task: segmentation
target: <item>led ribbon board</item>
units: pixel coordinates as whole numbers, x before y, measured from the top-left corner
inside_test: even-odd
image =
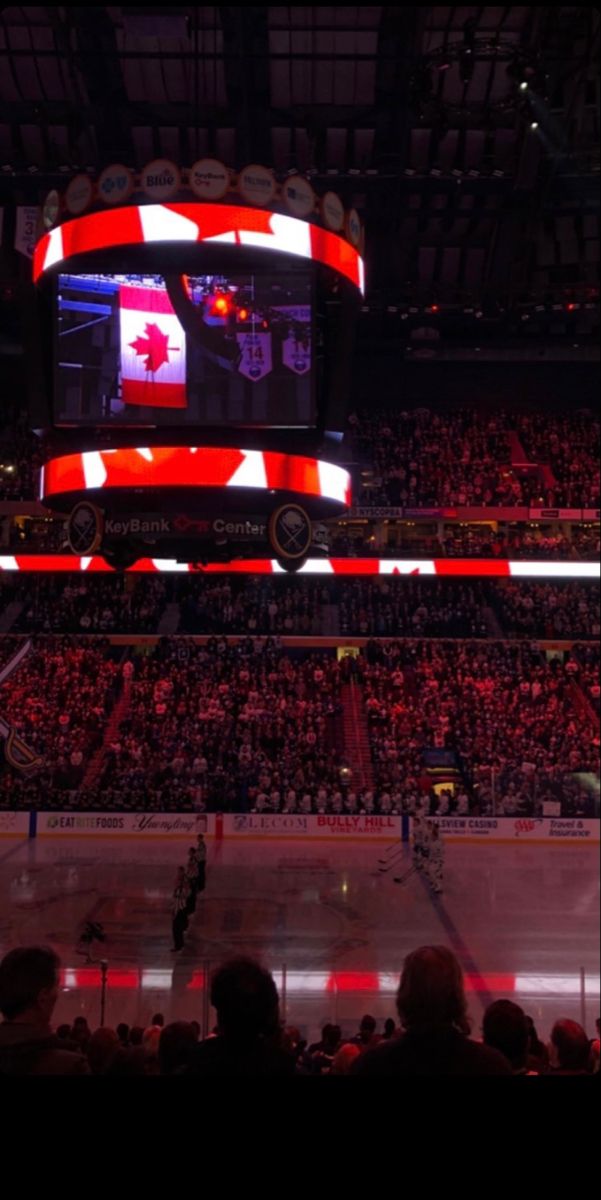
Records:
[[[411,576],[523,578],[554,579],[600,579],[600,564],[592,562],[515,561],[488,559],[444,559],[424,560],[309,558],[298,574],[318,574],[341,577],[362,576]],[[281,574],[283,569],[277,561],[268,558],[236,560],[229,563],[210,563],[203,567],[169,559],[140,558],[129,570],[134,573],[249,574]],[[70,555],[0,555],[0,572],[78,572],[104,573],[114,571],[101,556],[83,558]]]
[[[315,498],[332,502],[337,511],[348,507],[351,501],[351,483],[349,473],[339,466],[318,459],[269,451],[211,447],[155,447],[129,448],[75,453],[51,459],[42,470],[40,480],[40,501],[51,504],[59,497],[75,497],[102,490],[108,495],[111,489],[174,489],[240,488],[269,493],[294,493],[296,497]]]
[[[336,272],[364,294],[364,262],[354,247],[342,237],[311,223],[282,214],[240,206],[208,203],[188,204],[174,204],[129,206],[72,219],[53,229],[41,238],[34,250],[33,275],[35,283],[48,270],[77,256],[121,246],[134,246],[156,243],[220,244],[295,256],[323,265]]]

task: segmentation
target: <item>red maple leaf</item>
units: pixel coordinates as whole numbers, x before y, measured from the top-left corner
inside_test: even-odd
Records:
[[[145,327],[145,336],[138,336],[129,346],[135,350],[137,356],[145,356],[145,367],[147,371],[155,373],[165,363],[169,363],[169,351],[174,352],[180,348],[168,346],[168,336],[162,332],[156,323],[147,323]]]

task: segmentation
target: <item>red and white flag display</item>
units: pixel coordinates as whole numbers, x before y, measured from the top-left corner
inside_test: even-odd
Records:
[[[187,407],[186,374],[186,343],[184,331],[173,309],[165,288],[128,285],[120,286],[120,323],[122,399],[124,404],[181,409]]]

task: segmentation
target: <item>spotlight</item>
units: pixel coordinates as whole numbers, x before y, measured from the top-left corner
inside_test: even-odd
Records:
[[[519,87],[521,91],[525,91],[528,90],[529,85],[527,81],[523,80],[520,84]]]
[[[531,130],[535,130],[539,128],[539,124],[537,121],[533,121],[532,123],[531,121],[530,128]]]

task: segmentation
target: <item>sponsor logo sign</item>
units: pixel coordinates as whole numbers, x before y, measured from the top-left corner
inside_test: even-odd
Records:
[[[98,195],[105,204],[112,206],[122,203],[131,195],[134,185],[134,177],[132,171],[122,164],[110,164],[101,174],[98,181]]]
[[[250,813],[252,814],[225,814],[224,819],[224,836],[239,837],[252,836],[324,838],[336,840],[361,837],[373,840],[382,839],[390,841],[401,837],[401,817],[357,815],[319,815]]]
[[[600,820],[582,818],[486,817],[444,817],[436,819],[440,830],[446,840],[475,839],[479,840],[558,841],[580,841],[599,842]]]
[[[204,158],[197,161],[189,171],[189,185],[194,194],[202,200],[220,200],[226,193],[230,184],[230,173],[224,164],[213,158]]]
[[[271,203],[276,191],[276,182],[272,171],[260,165],[252,164],[243,169],[238,176],[238,189],[243,198],[249,203],[263,206]]]
[[[72,836],[91,835],[155,836],[192,837],[201,833],[213,836],[215,820],[213,814],[185,813],[94,813],[42,812],[37,815],[37,836]]]
[[[181,174],[179,168],[170,160],[158,158],[145,166],[141,174],[141,187],[147,196],[157,202],[163,202],[173,197],[179,190],[181,186]]]
[[[352,517],[372,519],[384,518],[393,519],[400,519],[403,515],[403,507],[395,507],[377,506],[373,507],[363,506],[357,506],[352,509],[349,515]]]
[[[401,818],[397,816],[365,815],[335,815],[325,814],[314,817],[317,834],[335,837],[353,836],[378,837],[386,837],[391,840],[401,836]]]
[[[286,180],[282,188],[282,193],[286,204],[290,212],[296,217],[306,217],[314,211],[315,205],[315,193],[310,183],[300,175],[293,175]]]
[[[172,529],[172,524],[167,518],[159,516],[155,517],[147,515],[120,519],[112,518],[107,518],[105,522],[105,536],[136,536],[169,534]]]
[[[67,211],[74,216],[81,215],[90,204],[93,196],[93,183],[89,176],[85,174],[77,174],[70,182],[65,193],[65,206]]]
[[[244,539],[266,536],[266,524],[248,519],[233,519],[227,520],[223,518],[218,518],[213,522],[212,529],[219,536],[225,536]]]
[[[326,226],[334,232],[338,232],[343,229],[345,216],[345,210],[341,200],[336,193],[329,191],[322,197],[321,206],[322,217]]]

